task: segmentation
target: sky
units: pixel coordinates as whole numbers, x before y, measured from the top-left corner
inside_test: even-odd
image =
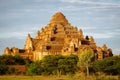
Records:
[[[59,11],[63,13],[66,17],[71,25],[76,26],[80,29],[80,27],[83,31],[85,37],[86,35],[90,36],[93,36],[97,45],[101,47],[104,43],[105,44],[110,48],[112,49],[114,54],[120,54],[120,0],[0,0],[0,54],[2,54],[5,48],[8,47],[14,47],[23,48],[26,40],[27,34],[30,33],[30,35],[34,38],[38,30],[39,30],[43,27],[48,24],[53,14],[54,14]]]

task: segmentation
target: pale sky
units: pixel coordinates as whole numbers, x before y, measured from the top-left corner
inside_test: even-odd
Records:
[[[82,29],[84,33],[84,35],[93,36],[97,45],[101,47],[104,43],[105,44],[110,48],[112,49],[114,54],[120,54],[120,0],[0,0],[0,54],[2,54],[5,47],[12,47],[14,46],[19,48],[23,48],[25,43],[27,34],[30,33],[33,38],[34,38],[38,30],[39,30],[43,27],[48,24],[53,14],[54,14],[59,11],[63,13],[71,24],[72,25]]]

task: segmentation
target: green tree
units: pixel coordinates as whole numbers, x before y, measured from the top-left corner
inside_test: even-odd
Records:
[[[78,57],[75,55],[71,55],[73,54],[66,56],[65,55],[63,59],[59,59],[58,63],[58,67],[60,75],[63,74],[69,74],[67,73],[72,74],[74,74],[77,69],[77,67]]]
[[[42,66],[44,69],[44,74],[48,75],[51,74],[57,74],[58,68],[58,63],[59,59],[65,58],[61,55],[48,55],[44,57],[42,61]]]
[[[11,56],[13,55],[1,55],[0,58],[0,64],[9,65],[23,65],[31,63],[30,59],[25,58],[27,59],[22,58],[20,55]]]
[[[7,74],[15,74],[16,70],[14,67],[9,67],[7,71]]]
[[[36,61],[32,63],[28,65],[27,64],[27,69],[26,74],[28,75],[32,75],[30,76],[35,75],[41,75],[43,71],[43,68],[41,66],[41,61]]]
[[[25,59],[23,59],[20,55],[17,55],[13,56],[15,63],[13,64],[20,65],[24,65],[25,63]]]
[[[87,76],[89,76],[89,68],[91,64],[92,61],[94,61],[94,52],[90,50],[86,50],[82,52],[79,56],[79,62],[78,63],[80,67],[85,67],[86,69]]]
[[[26,66],[29,66],[33,61],[32,62],[29,58],[25,58],[24,61]]]
[[[8,69],[8,67],[6,65],[2,64],[0,64],[0,75],[3,75],[7,73]]]
[[[102,60],[96,61],[95,64],[94,64],[97,72],[103,72],[107,74],[110,74],[115,75],[120,74],[120,56],[112,56],[114,57],[109,57]]]
[[[15,61],[13,56],[9,55],[1,55],[0,58],[0,64],[7,65],[11,65],[15,64]]]

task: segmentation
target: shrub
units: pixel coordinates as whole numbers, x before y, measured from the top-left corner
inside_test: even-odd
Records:
[[[5,65],[0,64],[0,75],[3,75],[7,73],[8,67]]]

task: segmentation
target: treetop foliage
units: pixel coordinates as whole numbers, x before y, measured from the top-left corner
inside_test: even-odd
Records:
[[[5,65],[23,65],[27,64],[28,61],[30,64],[31,61],[30,60],[26,58],[27,59],[23,59],[21,56],[17,55],[14,56],[10,55],[1,55],[0,58],[0,64]]]
[[[94,61],[94,56],[95,56],[93,51],[89,50],[86,50],[82,52],[79,56],[79,65],[87,66],[88,65],[93,61]]]

